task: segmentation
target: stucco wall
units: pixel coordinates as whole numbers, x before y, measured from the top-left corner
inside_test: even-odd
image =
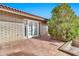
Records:
[[[26,21],[27,20],[31,20],[24,17],[20,16],[22,17],[15,15],[10,14],[12,15],[10,15],[7,13],[8,14],[4,13],[1,14],[0,12],[0,43],[5,42],[13,41],[21,39],[27,39],[25,36],[24,38],[25,34],[24,36],[25,31],[24,27],[24,23],[26,23]],[[37,22],[41,24],[39,24],[40,26],[40,31],[39,32],[41,33],[39,33],[41,36],[49,34],[48,33],[48,28],[47,24],[41,21],[39,21]],[[24,20],[25,18],[26,20]]]
[[[41,22],[40,25],[40,35],[43,36],[48,35],[48,27],[47,23],[45,23]]]

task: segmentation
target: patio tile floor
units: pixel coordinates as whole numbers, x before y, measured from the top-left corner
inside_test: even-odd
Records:
[[[58,50],[59,47],[65,43],[63,42],[54,40],[50,41],[40,40],[40,38],[31,38],[33,39],[20,40],[15,42],[11,42],[7,44],[1,45],[2,47],[2,49],[0,49],[0,55],[6,55],[13,56],[11,55],[18,56],[31,56],[29,55],[34,56],[71,56],[68,54]],[[7,47],[6,48],[6,46],[7,46]]]

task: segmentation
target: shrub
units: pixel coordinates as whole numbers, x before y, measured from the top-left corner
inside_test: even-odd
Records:
[[[78,21],[79,18],[76,17],[73,11],[68,4],[60,4],[59,6],[55,7],[52,11],[52,16],[48,23],[49,30],[48,28],[48,30],[50,35],[55,39],[56,39],[64,41],[68,41],[72,40],[78,36],[79,36],[79,19]]]

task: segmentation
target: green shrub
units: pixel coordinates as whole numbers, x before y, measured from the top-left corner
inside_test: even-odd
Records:
[[[70,6],[67,5],[69,4],[60,4],[60,5],[54,8],[52,12],[52,16],[50,20],[48,22],[48,30],[50,35],[55,39],[61,40],[64,41],[68,41],[72,40],[78,36],[79,36],[79,18],[77,18],[74,14],[74,13],[70,7]],[[64,7],[64,8],[63,9],[63,7]]]

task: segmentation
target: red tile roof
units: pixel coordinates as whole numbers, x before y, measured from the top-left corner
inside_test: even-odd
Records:
[[[47,20],[47,19],[42,17],[31,14],[30,14],[26,12],[25,12],[12,8],[2,5],[0,5],[0,9],[1,8],[8,10],[15,12],[18,12],[24,14],[31,16],[37,17],[40,18]]]

